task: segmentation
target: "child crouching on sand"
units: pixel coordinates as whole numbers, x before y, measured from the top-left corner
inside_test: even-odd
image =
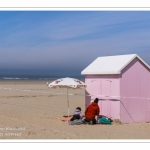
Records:
[[[73,117],[69,120],[72,121],[82,119],[83,115],[82,117],[81,108],[79,107],[77,107],[73,114]]]

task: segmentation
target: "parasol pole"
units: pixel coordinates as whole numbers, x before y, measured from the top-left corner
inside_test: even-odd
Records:
[[[68,118],[69,116],[69,106],[68,93],[68,86],[67,88],[67,97],[68,109]]]

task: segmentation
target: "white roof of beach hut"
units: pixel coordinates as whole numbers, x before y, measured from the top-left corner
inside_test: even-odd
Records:
[[[137,57],[142,63],[150,69],[150,66],[145,62],[136,54],[130,54],[126,55],[122,55],[110,56],[99,57],[95,60],[80,73],[83,74],[112,74],[120,74],[122,69],[126,67],[133,59]]]

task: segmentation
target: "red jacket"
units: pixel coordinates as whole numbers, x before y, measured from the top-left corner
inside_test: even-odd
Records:
[[[93,102],[86,108],[85,113],[85,118],[92,119],[92,120],[96,118],[94,117],[97,115],[99,115],[100,111],[100,109],[97,103]]]

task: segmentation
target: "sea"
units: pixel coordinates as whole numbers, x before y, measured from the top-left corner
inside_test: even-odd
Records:
[[[4,76],[0,76],[0,81],[15,81],[13,80],[18,81],[31,81],[32,79],[32,81],[36,80],[37,82],[37,80],[42,81],[50,81],[58,79],[67,77],[74,78],[80,80],[84,82],[85,79],[84,76],[26,76],[28,75],[24,76],[18,76],[20,75],[16,76],[18,75],[14,76],[11,76],[8,75]]]

